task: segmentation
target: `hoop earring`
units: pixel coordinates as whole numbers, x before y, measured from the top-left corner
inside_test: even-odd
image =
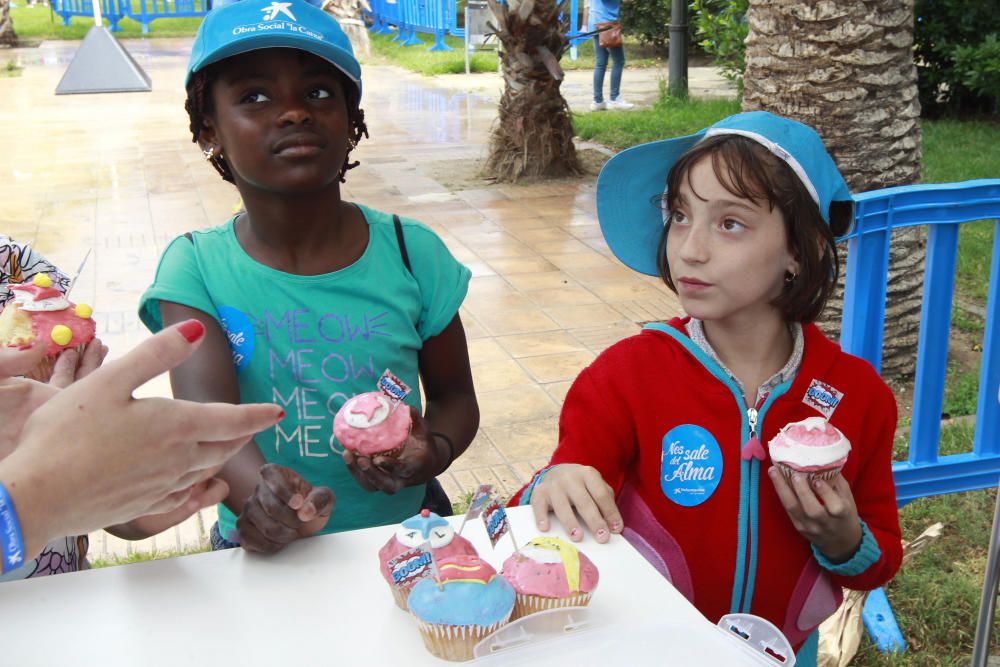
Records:
[[[786,284],[790,285],[794,283],[797,278],[797,274],[790,271],[786,271],[784,279]]]

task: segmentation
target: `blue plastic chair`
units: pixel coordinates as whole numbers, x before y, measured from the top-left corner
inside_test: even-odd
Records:
[[[940,418],[942,412],[959,229],[962,223],[985,219],[1000,219],[1000,178],[953,183],[895,187],[855,195],[855,226],[845,238],[848,250],[841,341],[843,350],[866,359],[878,370],[881,366],[890,235],[893,229],[914,226],[927,226],[927,246],[908,461],[893,464],[899,506],[921,497],[997,486],[1000,470],[1000,409],[996,400],[1000,380],[1000,221],[995,222],[973,448],[973,452],[939,456]],[[904,642],[882,589],[870,594],[863,616],[872,639],[881,650],[903,650]]]

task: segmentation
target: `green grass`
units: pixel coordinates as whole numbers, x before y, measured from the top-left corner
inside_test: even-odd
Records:
[[[452,36],[445,36],[445,42],[454,51],[436,52],[427,51],[434,43],[433,35],[417,33],[423,44],[410,46],[404,46],[394,40],[396,33],[378,34],[369,32],[373,53],[388,62],[425,75],[435,75],[465,73],[465,64],[463,52],[464,45],[463,40]],[[633,42],[626,41],[626,67],[645,67],[654,66],[659,62],[653,49]],[[564,70],[583,69],[593,69],[595,62],[593,41],[587,41],[579,44],[579,59],[572,61],[567,53],[559,62]],[[470,55],[470,72],[492,72],[497,70],[497,59],[495,51],[479,51]]]
[[[91,568],[99,568],[130,564],[175,557],[207,552],[210,550],[210,546],[206,545],[202,547],[189,548],[181,551],[175,550],[159,550],[152,552],[138,552],[124,556],[115,556],[104,559],[100,558],[90,562]]]
[[[574,127],[580,139],[591,140],[614,149],[619,149],[654,140],[691,134],[727,116],[739,111],[739,104],[734,100],[697,99],[681,100],[663,95],[653,107],[626,112],[611,113],[605,112],[574,114]]]
[[[929,183],[960,181],[972,179],[1000,177],[1000,152],[982,147],[1000,145],[1000,122],[943,120],[922,122],[922,144],[923,154],[922,173],[923,181]],[[985,304],[988,286],[985,280],[984,268],[989,266],[992,249],[994,225],[990,220],[962,225],[960,235],[956,282],[958,292],[980,304]]]
[[[19,66],[15,60],[8,60],[0,69],[0,78],[11,78],[20,76],[23,68]]]
[[[15,31],[20,41],[29,43],[44,40],[73,40],[82,39],[94,22],[92,17],[72,17],[70,26],[64,26],[60,16],[51,12],[48,6],[39,6],[29,7],[19,4],[11,13]],[[202,18],[181,18],[157,19],[150,24],[150,32],[144,36],[141,31],[141,24],[127,17],[119,22],[120,32],[114,33],[117,38],[166,37],[194,36]],[[138,8],[138,3],[133,2],[133,7]]]

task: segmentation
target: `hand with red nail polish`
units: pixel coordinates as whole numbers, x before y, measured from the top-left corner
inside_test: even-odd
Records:
[[[584,537],[580,519],[601,544],[610,540],[610,532],[620,533],[623,523],[620,512],[616,505],[613,491],[595,468],[576,464],[559,464],[550,469],[532,491],[530,500],[539,530],[544,532],[548,527],[548,515],[550,511],[554,513],[573,541],[579,541]]]
[[[19,514],[28,558],[34,555],[43,544],[57,537],[80,534],[145,515],[158,515],[159,526],[185,518],[207,503],[217,502],[226,489],[224,483],[212,480],[220,468],[253,434],[276,423],[281,408],[271,404],[200,404],[161,398],[134,399],[132,393],[139,386],[185,360],[196,347],[178,327],[170,327],[142,343],[121,358],[99,368],[54,394],[31,414],[12,453],[0,462],[0,479],[11,496]]]

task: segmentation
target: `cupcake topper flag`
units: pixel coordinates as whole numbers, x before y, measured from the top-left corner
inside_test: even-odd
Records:
[[[504,507],[495,497],[484,510],[482,516],[485,527],[488,535],[494,548],[504,533],[509,533],[515,550],[518,550]]]
[[[483,484],[478,486],[470,501],[469,507],[457,532],[460,535],[467,521],[478,517],[492,496],[493,486],[489,484]]]
[[[430,542],[427,541],[400,554],[387,562],[394,585],[398,587],[408,587],[420,579],[429,576],[433,577],[441,588],[440,576]]]
[[[394,410],[412,390],[399,378],[392,374],[390,370],[387,368],[377,382],[377,387],[389,400]]]

